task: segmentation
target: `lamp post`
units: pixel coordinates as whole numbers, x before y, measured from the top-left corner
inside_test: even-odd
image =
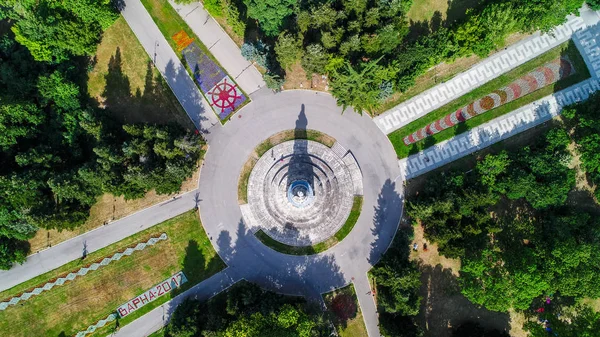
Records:
[[[156,67],[157,50],[158,45],[159,47],[159,43],[156,39],[155,41],[154,50],[154,67]]]

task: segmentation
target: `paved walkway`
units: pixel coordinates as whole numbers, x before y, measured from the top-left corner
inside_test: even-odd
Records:
[[[398,161],[405,179],[410,179],[435,169],[493,144],[522,132],[547,121],[559,115],[564,106],[587,99],[591,93],[600,89],[600,84],[597,79],[590,79],[522,107],[516,110],[448,140],[435,145],[419,153]]]
[[[177,4],[171,0],[169,2],[176,10],[200,39],[203,44],[208,47],[210,51],[223,67],[245,92],[250,95],[262,87],[266,86],[261,74],[255,67],[242,56],[240,50],[236,44],[222,28],[206,11],[201,2],[195,2],[188,4]]]
[[[371,287],[367,274],[366,273],[356,278],[353,282],[360,307],[368,334],[371,337],[376,336],[380,336],[378,315],[376,305],[373,294],[373,290]]]
[[[215,125],[221,125],[216,116],[196,86],[181,62],[171,47],[139,0],[122,0],[125,6],[121,13],[165,80],[168,84],[190,118],[198,129],[204,133],[208,133],[211,128]]]
[[[575,32],[584,28],[589,24],[595,24],[599,18],[594,13],[584,9],[581,17],[570,17],[567,23],[557,27],[547,34],[536,33],[531,37],[521,41],[485,59],[465,72],[457,75],[451,79],[428,90],[404,102],[373,119],[386,135],[467,93],[493,79],[538,56],[570,39]]]
[[[405,179],[410,179],[435,169],[505,139],[545,122],[559,115],[563,107],[583,100],[587,99],[591,93],[600,90],[600,22],[574,34],[573,40],[581,53],[589,69],[592,78],[545,97],[479,126],[469,131],[437,144],[419,153],[400,160],[399,163]]]
[[[219,254],[232,269],[244,278],[268,289],[282,293],[317,298],[320,294],[344,286],[361,277],[377,262],[389,245],[397,228],[402,212],[402,183],[395,184],[394,179],[401,175],[393,149],[387,138],[366,115],[350,113],[342,114],[334,99],[328,94],[305,91],[286,91],[271,97],[257,98],[241,112],[243,118],[232,120],[211,140],[200,180],[199,189],[202,200],[199,205],[203,226],[213,239],[212,243]],[[266,137],[279,131],[293,128],[301,111],[307,116],[307,129],[315,129],[330,135],[354,154],[363,174],[364,201],[361,214],[356,225],[344,240],[324,253],[308,256],[294,256],[282,254],[270,249],[258,241],[243,221],[237,197],[237,182],[241,168],[255,147]],[[373,318],[377,316],[374,305],[362,308],[366,318]],[[376,331],[377,321],[372,319],[366,321],[372,331]]]
[[[24,264],[14,266],[9,270],[0,272],[0,291],[8,289],[32,278],[55,269],[71,261],[82,258],[84,245],[88,254],[169,219],[190,210],[196,206],[197,190],[182,195],[173,200],[166,201],[101,227],[37,253],[29,256]]]

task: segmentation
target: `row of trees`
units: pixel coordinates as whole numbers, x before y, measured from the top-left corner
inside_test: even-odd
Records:
[[[546,293],[559,293],[577,298],[600,297],[600,285],[595,281],[600,275],[600,222],[596,215],[598,208],[591,210],[568,199],[585,192],[571,193],[575,185],[575,171],[570,168],[571,157],[567,147],[571,140],[563,128],[554,128],[534,144],[513,152],[488,155],[480,161],[473,172],[451,171],[433,175],[419,194],[408,203],[408,214],[413,219],[418,219],[423,226],[428,239],[439,244],[440,252],[448,257],[461,258],[463,262],[460,279],[463,294],[473,302],[495,311],[506,311],[512,308],[526,310],[535,298]]]
[[[376,282],[377,301],[381,334],[388,337],[417,337],[422,335],[422,331],[416,322],[415,317],[419,312],[422,299],[419,294],[421,283],[420,278],[421,274],[415,262],[409,260],[409,248],[410,240],[409,233],[405,230],[399,229],[392,244],[379,262],[369,272]]]
[[[87,69],[103,31],[118,17],[118,11],[106,0],[98,1],[78,0],[69,2],[43,1],[5,1],[0,8],[1,28],[4,32],[0,40],[0,166],[0,268],[9,269],[13,262],[23,262],[28,252],[27,239],[31,238],[39,227],[59,229],[70,229],[80,225],[88,218],[90,208],[102,192],[123,195],[128,199],[137,198],[153,188],[160,193],[170,193],[178,191],[183,180],[192,174],[200,154],[200,137],[177,126],[135,125],[122,125],[111,118],[109,112],[89,105],[90,100],[85,86]]]
[[[225,16],[227,22],[238,35],[250,38],[247,44],[252,45],[258,36],[259,42],[268,45],[269,61],[261,65],[268,69],[269,77],[277,76],[284,77],[286,70],[299,61],[309,77],[314,73],[329,75],[332,80],[331,91],[342,106],[351,106],[358,111],[372,111],[396,91],[404,91],[414,84],[415,78],[440,62],[451,62],[457,58],[474,54],[483,57],[502,45],[509,34],[517,32],[531,32],[538,29],[545,31],[565,21],[568,14],[576,13],[585,0],[502,0],[478,1],[463,19],[445,23],[432,21],[430,32],[416,37],[411,33],[406,15],[413,1],[386,0],[378,1],[357,0],[353,1],[244,0],[243,2],[226,0],[204,0],[205,6],[213,16]],[[259,32],[247,32],[255,27],[258,22]],[[181,2],[189,2],[193,0],[177,0]]]
[[[301,298],[285,296],[265,291],[253,284],[245,282],[241,282],[206,302],[188,299],[177,307],[165,331],[165,336],[170,337],[216,336],[231,337],[245,336],[250,337],[323,337],[330,336],[331,330],[328,322],[322,314],[319,307],[312,307],[305,302]]]

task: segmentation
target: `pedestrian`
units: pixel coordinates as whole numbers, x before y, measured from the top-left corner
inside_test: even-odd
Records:
[[[427,244],[424,242],[423,245],[423,251],[427,252],[428,250]]]
[[[418,245],[419,244],[415,243],[413,245],[413,250],[416,251],[418,250]]]

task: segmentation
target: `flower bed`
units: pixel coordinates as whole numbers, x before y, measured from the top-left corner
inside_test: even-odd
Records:
[[[193,76],[211,106],[223,122],[232,113],[245,102],[247,98],[234,81],[224,72],[222,68],[213,61],[200,49],[196,43],[192,42],[182,51],[183,55],[188,66],[193,73]]]
[[[575,68],[568,58],[563,57],[542,66],[514,81],[506,86],[487,95],[428,125],[405,137],[403,141],[405,145],[409,145],[454,126],[469,119],[507,103],[529,94],[537,90],[552,84],[575,73]]]

